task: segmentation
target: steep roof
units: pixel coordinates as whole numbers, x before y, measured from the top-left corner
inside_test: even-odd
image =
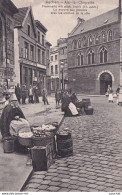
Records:
[[[25,7],[17,9],[20,11],[18,13],[14,15],[15,25],[16,26],[22,26],[22,24],[24,20],[26,15],[29,8],[30,7]]]
[[[1,2],[3,6],[3,7],[7,7],[11,12],[13,14],[17,13],[18,11],[18,9],[17,8],[11,0],[1,0]]]
[[[114,9],[110,11],[107,12],[95,17],[85,21],[84,20],[79,18],[79,21],[75,28],[73,29],[71,33],[69,33],[69,37],[72,36],[82,33],[98,28],[104,26],[118,21],[119,17],[118,18],[119,14],[119,8],[115,8],[117,9]]]

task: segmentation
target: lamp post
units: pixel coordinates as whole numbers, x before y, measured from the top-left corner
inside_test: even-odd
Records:
[[[64,88],[64,69],[63,71],[64,66],[64,62],[62,60],[61,62],[61,68],[62,80],[62,91]]]
[[[75,83],[76,79],[73,79],[73,90],[75,93]]]

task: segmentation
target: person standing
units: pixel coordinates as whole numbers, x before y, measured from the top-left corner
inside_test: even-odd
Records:
[[[109,91],[108,101],[113,103],[113,91],[111,87],[110,86]]]
[[[34,101],[35,103],[39,103],[39,91],[37,86],[36,85],[33,89],[34,95]]]
[[[21,95],[22,99],[22,104],[25,104],[26,96],[27,98],[27,93],[26,86],[24,85],[22,85]]]
[[[122,107],[122,86],[120,86],[119,94],[118,99],[118,106],[120,104]]]
[[[19,85],[19,82],[16,87],[15,85],[15,94],[20,105],[21,95],[21,89]]]
[[[47,90],[44,88],[42,91],[42,102],[43,100],[45,106],[45,104],[49,105],[49,103],[47,97]]]
[[[59,105],[61,97],[60,98],[60,94],[57,89],[55,93],[56,107],[58,103],[58,105]]]
[[[33,99],[34,91],[33,93],[33,88],[30,84],[29,93],[29,103],[33,103]]]

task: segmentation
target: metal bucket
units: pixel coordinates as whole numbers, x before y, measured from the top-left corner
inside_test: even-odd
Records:
[[[14,143],[15,141],[13,137],[5,137],[3,141],[3,147],[4,153],[13,153],[14,151]]]

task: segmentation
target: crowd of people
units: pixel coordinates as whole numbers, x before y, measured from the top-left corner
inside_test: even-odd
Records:
[[[117,104],[122,106],[122,87],[120,84],[116,91],[115,93],[112,88],[113,87],[108,86],[107,92],[106,93],[106,97],[108,97],[108,101],[109,103],[112,102],[113,103],[115,98],[116,98],[116,102]]]

